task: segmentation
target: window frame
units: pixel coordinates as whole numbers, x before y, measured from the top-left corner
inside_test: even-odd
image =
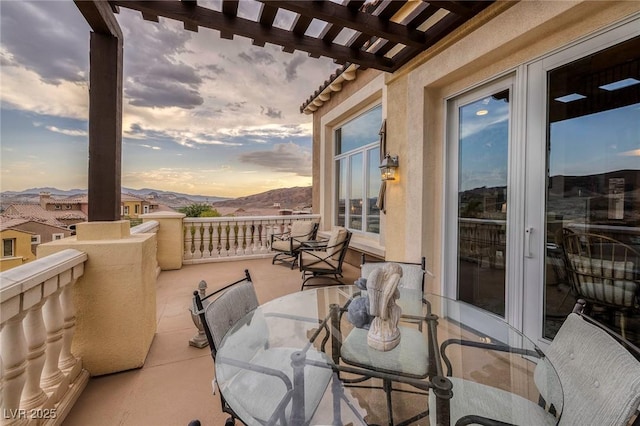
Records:
[[[55,241],[60,240],[65,238],[65,234],[63,233],[53,233],[52,236],[52,241]]]
[[[376,149],[380,149],[380,140],[378,139],[372,142],[344,152],[337,154],[337,145],[338,143],[337,132],[347,124],[354,121],[377,108],[381,108],[381,126],[384,119],[384,108],[382,102],[378,102],[365,108],[360,109],[347,119],[336,125],[331,129],[333,154],[332,160],[334,183],[334,193],[332,205],[333,223],[338,226],[343,226],[351,232],[371,238],[379,239],[382,232],[382,211],[379,212],[378,233],[366,230],[369,216],[366,204],[368,198],[370,175],[369,176],[371,151]],[[362,174],[361,179],[363,183],[362,190],[362,195],[363,205],[361,217],[362,229],[357,229],[349,227],[350,216],[349,205],[350,184],[352,179],[351,158],[360,154],[362,157]],[[346,184],[344,224],[339,225],[340,170],[340,161],[346,161]],[[379,162],[379,159],[373,161]]]
[[[32,235],[31,238],[31,244],[33,245],[42,243],[41,242],[41,235]],[[35,242],[34,240],[35,238]]]
[[[16,249],[16,238],[3,238],[2,241],[3,245],[2,246],[2,258],[10,258],[15,257]],[[5,244],[7,241],[11,243],[11,252],[10,254],[6,254],[5,249]]]

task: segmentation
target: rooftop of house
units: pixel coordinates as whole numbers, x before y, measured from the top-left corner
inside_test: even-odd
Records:
[[[52,226],[61,227],[66,226],[59,220],[81,220],[86,221],[87,219],[86,215],[82,212],[77,210],[71,211],[67,210],[57,211],[50,211],[46,210],[39,204],[13,204],[6,209],[5,214],[7,217],[20,218],[37,222],[45,223]]]

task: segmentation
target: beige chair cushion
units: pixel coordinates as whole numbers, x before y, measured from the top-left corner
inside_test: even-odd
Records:
[[[340,254],[343,247],[340,245],[346,238],[347,234],[347,230],[342,227],[334,227],[327,244],[327,254],[335,260],[339,260]]]
[[[334,259],[328,255],[327,251],[314,251],[308,252],[303,250],[301,252],[300,263],[301,267],[311,267],[309,268],[328,270],[328,271],[335,270],[338,266],[339,261]]]
[[[311,233],[314,226],[314,222],[310,221],[294,221],[291,227],[290,236],[294,238],[298,241],[306,241],[310,239]]]
[[[292,247],[293,251],[297,250],[301,245],[301,243],[294,241],[291,244],[289,240],[281,241],[283,240],[274,240],[272,247],[273,250],[284,252],[289,252]]]
[[[600,301],[625,307],[630,307],[634,305],[638,284],[632,281],[633,277],[634,263],[629,261],[614,261],[595,259],[584,256],[569,254],[569,259],[571,266],[577,273],[577,289],[581,296]]]

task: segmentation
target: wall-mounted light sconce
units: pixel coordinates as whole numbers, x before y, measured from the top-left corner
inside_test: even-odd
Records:
[[[398,156],[391,156],[387,153],[385,157],[382,161],[380,166],[381,174],[381,180],[386,181],[395,180],[395,172],[399,165]]]

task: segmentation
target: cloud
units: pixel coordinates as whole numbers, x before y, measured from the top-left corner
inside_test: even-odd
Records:
[[[125,72],[127,79],[125,86],[125,94],[129,99],[129,104],[134,106],[156,108],[167,108],[174,107],[186,109],[192,109],[203,104],[204,100],[199,91],[204,79],[198,74],[198,67],[186,63],[180,59],[180,55],[189,52],[185,44],[192,38],[190,33],[167,22],[153,24],[145,22],[139,22],[139,17],[132,13],[123,13],[121,20],[127,46],[124,51]]]
[[[89,27],[81,16],[73,2],[23,2],[3,1],[2,5],[1,22],[1,39],[4,50],[11,55],[11,59],[3,55],[3,67],[7,62],[35,72],[47,84],[58,85],[63,81],[80,83],[87,81]]]
[[[276,118],[281,119],[283,118],[282,113],[282,111],[275,108],[269,107],[265,107],[261,106],[260,108],[261,110],[261,114],[267,116],[271,118]]]
[[[271,151],[256,151],[244,153],[239,156],[240,162],[258,165],[280,173],[292,173],[296,175],[306,177],[311,176],[312,157],[310,152],[296,144],[291,142],[285,143],[275,144]]]
[[[265,50],[260,50],[252,49],[247,52],[241,52],[238,57],[254,65],[258,64],[263,65],[268,65],[272,64],[276,62],[275,58],[269,52]]]
[[[62,134],[69,136],[80,137],[84,137],[88,136],[88,132],[86,130],[74,129],[62,129],[55,126],[45,126],[46,129],[50,131]]]
[[[287,82],[291,82],[297,78],[297,68],[307,61],[307,57],[301,53],[294,55],[293,59],[287,63],[285,63],[285,70],[286,78],[285,76]]]

